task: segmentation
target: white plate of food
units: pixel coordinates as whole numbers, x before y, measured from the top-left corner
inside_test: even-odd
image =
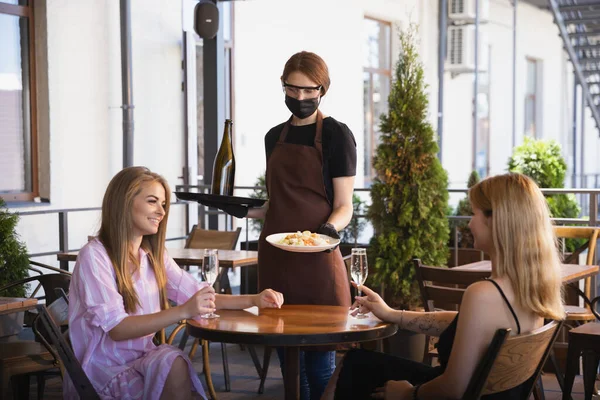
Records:
[[[313,233],[309,231],[297,232],[292,232],[273,234],[266,237],[266,241],[272,245],[285,251],[307,253],[320,252],[336,247],[340,243],[340,239],[336,239],[322,234]]]

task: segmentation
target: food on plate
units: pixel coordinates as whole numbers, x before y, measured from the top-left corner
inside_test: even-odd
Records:
[[[327,240],[322,238],[319,234],[308,231],[304,231],[302,232],[298,231],[295,233],[289,234],[279,241],[279,244],[295,246],[324,246],[330,244]]]

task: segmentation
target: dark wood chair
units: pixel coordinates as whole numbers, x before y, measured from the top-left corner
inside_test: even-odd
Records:
[[[575,376],[579,368],[579,358],[582,357],[583,364],[584,395],[586,400],[591,400],[595,391],[594,389],[600,357],[600,316],[596,310],[597,304],[600,300],[600,296],[590,301],[587,305],[595,317],[597,321],[583,324],[570,330],[569,334],[565,376],[563,391],[563,399],[568,400],[571,398],[571,393]]]
[[[73,383],[81,399],[100,399],[100,398],[80,364],[75,355],[71,347],[68,343],[63,334],[50,315],[44,305],[37,305],[38,316],[34,321],[34,331],[39,340],[54,357],[55,359],[60,361],[61,371],[66,371]]]
[[[490,276],[490,272],[474,271],[460,271],[442,267],[436,267],[423,265],[419,259],[414,259],[413,262],[415,266],[417,278],[425,311],[431,312],[441,310],[458,311],[464,293],[467,286],[473,283],[484,279]],[[432,338],[427,337],[423,360],[424,363],[431,364],[433,359],[437,357],[437,349],[433,348],[432,342]]]
[[[30,376],[35,373],[38,383],[38,398],[43,398],[45,386],[45,376],[49,373],[56,373],[57,367],[55,360],[45,347],[36,341],[14,340],[0,344],[0,398],[7,396],[10,381],[13,381],[13,391],[16,397],[28,397]],[[71,273],[34,261],[30,261],[30,269],[40,275],[15,281],[0,287],[0,296],[3,291],[13,287],[28,284],[37,283],[33,289],[30,298],[34,298],[39,301],[44,301],[48,304],[54,303],[59,297],[54,289],[63,289],[68,291],[71,278]],[[37,308],[25,312],[25,325],[30,327],[38,314]],[[39,268],[46,269],[57,273],[44,274]],[[44,295],[39,295],[40,288],[44,290]]]
[[[484,395],[488,395],[501,392],[525,383],[523,399],[529,399],[535,383],[539,378],[543,366],[557,337],[562,321],[553,321],[529,333],[509,337],[510,329],[498,329],[489,347],[474,373],[462,398],[466,400],[475,400]]]

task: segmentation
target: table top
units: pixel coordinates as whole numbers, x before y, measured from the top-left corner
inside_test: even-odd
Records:
[[[562,282],[566,284],[574,282],[596,275],[600,270],[599,266],[591,265],[561,264]],[[455,270],[488,271],[491,271],[491,261],[487,260],[476,262],[452,268]]]
[[[247,310],[217,310],[218,318],[187,321],[187,331],[189,335],[209,340],[230,343],[253,344],[261,344],[273,346],[306,346],[339,344],[375,340],[384,338],[395,334],[398,328],[395,324],[387,323],[372,316],[364,319],[358,319],[349,315],[348,307],[336,306],[308,305],[285,305],[280,309],[259,309],[255,307]]]
[[[38,300],[34,298],[16,298],[0,297],[0,315],[14,313],[27,310],[33,308],[37,304]]]
[[[255,265],[258,263],[258,251],[232,250],[218,250],[219,262],[220,266],[230,268],[241,267]],[[201,265],[204,254],[204,249],[167,248],[168,253],[175,261],[178,265]],[[75,252],[63,253],[59,253],[56,258],[60,261],[76,261],[78,253],[76,250]]]

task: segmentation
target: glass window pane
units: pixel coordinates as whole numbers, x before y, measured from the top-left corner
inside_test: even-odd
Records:
[[[525,125],[525,135],[527,135],[535,137],[535,96],[528,96],[525,100],[525,115],[524,119]]]
[[[222,13],[220,17],[222,20],[223,33],[224,37],[224,41],[232,41],[232,2],[220,2],[219,4],[222,8]]]
[[[32,192],[30,146],[31,139],[30,126],[29,69],[28,19],[0,13],[0,48],[2,48],[2,57],[0,57],[0,144],[0,172],[0,192]]]
[[[371,74],[366,72],[363,75],[363,88],[364,110],[364,171],[365,177],[370,177],[371,173],[371,158],[372,154],[371,133],[372,122],[371,103],[372,96],[371,95]]]
[[[527,95],[536,95],[537,70],[537,62],[534,60],[527,60],[527,86],[526,91],[527,89]]]
[[[198,176],[204,176],[204,97],[203,64],[203,52],[202,39],[198,39],[196,47],[196,93],[197,99],[196,108],[197,124],[198,168]]]
[[[364,66],[373,68],[390,69],[391,67],[390,61],[391,57],[391,29],[389,24],[383,22],[370,19],[365,19],[366,47]]]
[[[373,140],[375,149],[379,143],[380,131],[379,127],[381,115],[387,113],[388,109],[388,98],[390,90],[390,78],[387,76],[379,74],[373,74],[373,91],[372,95],[373,105],[373,128],[374,136]]]
[[[0,3],[5,3],[14,5],[27,6],[28,4],[28,0],[0,0]]]

